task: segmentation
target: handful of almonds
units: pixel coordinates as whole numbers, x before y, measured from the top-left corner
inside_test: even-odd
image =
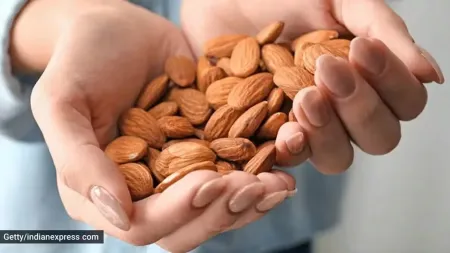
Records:
[[[129,190],[134,201],[147,197],[154,193],[160,193],[189,173],[198,170],[214,170],[224,175],[238,169],[253,174],[270,171],[275,164],[276,156],[274,141],[281,126],[286,122],[295,120],[292,111],[292,98],[303,88],[314,85],[315,61],[320,56],[326,54],[347,59],[351,40],[341,39],[337,31],[329,30],[319,30],[302,35],[290,43],[276,43],[284,28],[284,22],[276,22],[264,28],[254,37],[240,34],[219,36],[208,41],[204,46],[204,55],[199,59],[197,64],[183,56],[173,56],[165,62],[165,73],[157,77],[144,87],[134,107],[124,112],[119,121],[120,136],[111,142],[105,149],[106,155],[117,163],[126,180]]]

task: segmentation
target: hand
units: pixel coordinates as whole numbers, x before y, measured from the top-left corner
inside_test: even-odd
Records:
[[[223,231],[241,227],[257,219],[288,196],[295,187],[294,179],[283,172],[265,173],[255,176],[242,172],[236,172],[224,177],[213,171],[198,171],[189,175],[169,188],[163,193],[132,203],[124,178],[114,163],[104,155],[103,148],[117,135],[116,128],[118,119],[122,112],[132,106],[144,84],[162,72],[165,59],[173,54],[193,57],[181,32],[173,25],[161,17],[123,1],[105,1],[106,6],[95,4],[91,1],[78,1],[67,2],[87,9],[71,20],[56,23],[66,25],[55,41],[49,61],[42,76],[34,88],[31,100],[33,113],[46,141],[56,167],[58,188],[64,205],[70,216],[131,244],[140,245],[155,243],[172,252],[187,252],[211,237]],[[20,36],[30,20],[27,15],[45,1],[36,1],[31,4],[16,24],[15,35]],[[36,70],[45,60],[35,62],[37,55],[28,62],[23,58],[20,66],[34,66]],[[14,48],[20,51],[19,43]],[[43,51],[28,50],[34,53]]]
[[[417,117],[424,109],[427,99],[427,93],[422,83],[434,82],[443,83],[444,78],[437,64],[427,52],[416,45],[411,37],[403,20],[381,0],[318,0],[314,1],[300,0],[230,0],[186,0],[182,10],[182,24],[188,39],[197,55],[201,53],[202,46],[205,41],[218,35],[238,33],[254,35],[265,26],[276,21],[285,21],[285,29],[280,39],[290,41],[302,34],[316,29],[334,29],[342,33],[350,32],[358,37],[352,41],[348,62],[324,55],[316,61],[315,86],[300,91],[294,99],[293,110],[298,122],[288,122],[280,129],[276,143],[278,151],[278,162],[283,165],[293,165],[302,162],[310,156],[311,161],[320,172],[328,174],[342,172],[350,166],[353,160],[352,141],[367,153],[375,155],[387,154],[396,147],[401,138],[400,121],[408,121]],[[308,140],[308,148],[305,136]]]

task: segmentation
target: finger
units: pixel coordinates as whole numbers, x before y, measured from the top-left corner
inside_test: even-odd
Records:
[[[272,173],[265,172],[257,175],[259,179],[265,186],[265,193],[264,198],[260,201],[253,207],[244,212],[238,219],[227,231],[229,231],[241,228],[263,217],[266,213],[275,208],[280,204],[293,193],[289,191],[288,185],[282,177]],[[291,180],[296,181],[293,177],[285,173],[284,173],[286,177],[291,177],[290,182]]]
[[[321,93],[317,87],[313,86],[304,89],[299,92],[294,99],[293,108],[294,113],[300,125],[306,132],[312,153],[310,160],[319,171],[325,174],[333,174],[342,172],[348,169],[353,160],[353,150],[349,138],[342,125],[339,119],[331,107],[329,103]]]
[[[187,224],[183,227],[159,241],[158,245],[171,252],[187,252],[193,249],[205,241],[224,231],[233,225],[245,210],[253,207],[263,197],[265,186],[256,176],[240,171],[236,171],[223,177],[227,182],[227,190],[218,198],[196,219]]]
[[[114,163],[106,157],[104,153],[100,148],[89,120],[79,109],[72,106],[64,101],[52,101],[52,98],[48,98],[49,103],[33,110],[34,115],[43,134],[53,159],[58,176],[64,184],[74,190],[87,199],[91,200],[97,207],[99,212],[114,225],[123,230],[128,230],[130,226],[129,219],[132,208],[131,198],[126,184],[124,178]]]
[[[388,49],[382,41],[375,39],[356,38],[351,43],[351,48],[349,58],[351,63],[356,66],[360,73],[377,92],[380,97],[397,117],[398,119],[406,121],[416,118],[424,109],[427,101],[427,93],[425,88],[407,68],[403,62],[394,54]]]
[[[444,78],[442,72],[433,57],[425,50],[416,45],[409,32],[403,19],[392,10],[385,1],[359,0],[348,0],[346,1],[334,1],[334,13],[337,19],[347,27],[356,36],[377,38],[384,42],[405,64],[412,73],[422,82],[431,82],[444,83]]]
[[[309,145],[308,146],[306,135],[302,133],[304,131],[301,127],[297,122],[287,122],[281,126],[277,136],[275,144],[277,151],[277,165],[284,166],[292,166],[297,165],[305,161],[311,156],[311,151]]]
[[[345,60],[339,60],[335,57],[321,56],[317,62],[317,71],[315,77],[316,84],[324,93],[328,95],[333,103],[335,109],[353,140],[362,150],[370,154],[384,154],[388,153],[398,145],[401,136],[400,129],[400,124],[398,120],[380,98],[372,87],[355,71],[351,67]]]
[[[103,230],[108,234],[134,245],[145,245],[152,244],[191,221],[193,219],[202,214],[207,206],[222,194],[226,186],[226,183],[217,172],[206,171],[197,171],[190,173],[179,181],[168,188],[161,194],[155,194],[147,198],[134,203],[134,211],[131,220],[131,227],[129,231],[123,231],[115,227],[105,220],[97,211],[95,206],[90,202],[83,201],[73,190],[63,190],[63,199],[69,199],[74,200],[67,203],[69,209],[76,207],[81,212],[80,215],[85,218],[85,222],[93,226],[94,228]],[[206,206],[200,207],[193,206],[195,202],[199,202],[198,197],[204,198],[201,202]]]

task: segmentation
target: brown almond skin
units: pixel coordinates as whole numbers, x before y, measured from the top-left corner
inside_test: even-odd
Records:
[[[303,57],[303,62],[304,68],[310,72],[312,74],[314,74],[316,69],[316,61],[320,56],[325,55],[330,55],[335,57],[339,57],[344,59],[348,59],[348,54],[345,53],[345,51],[333,48],[334,47],[327,46],[323,44],[315,44],[308,47],[304,50]]]
[[[258,68],[261,53],[260,52],[260,47],[258,43],[255,38],[249,37],[242,40],[237,44],[233,50],[230,60],[230,68],[234,76],[245,78],[255,73]]]
[[[255,175],[257,175],[263,172],[270,172],[275,164],[276,160],[276,150],[275,145],[271,144],[273,145],[268,145],[263,148],[244,166],[243,170],[248,173]]]
[[[166,177],[185,167],[195,163],[202,162],[206,161],[215,162],[216,158],[216,154],[209,148],[197,143],[191,142],[181,142],[171,145],[162,151],[155,163],[155,168],[157,172]]]
[[[132,136],[120,136],[107,145],[105,149],[105,153],[110,159],[119,164],[133,162],[137,161],[143,158],[147,153],[148,145],[146,141],[138,137]]]
[[[285,95],[282,89],[278,88],[273,88],[267,99],[268,103],[268,114],[269,116],[279,111],[280,111],[281,108],[283,104]]]
[[[217,171],[217,167],[216,166],[213,162],[209,161],[204,161],[206,162],[200,162],[192,164],[183,168],[172,174],[163,180],[155,189],[155,193],[161,193],[163,192],[172,185],[179,181],[180,180],[185,176],[190,173],[194,171],[203,170],[208,170]]]
[[[128,163],[119,165],[119,169],[124,176],[132,199],[133,201],[137,201],[147,197],[153,193],[154,189],[154,184],[152,176],[149,169],[145,165],[141,163]]]
[[[163,176],[155,170],[155,163],[161,152],[161,151],[158,150],[153,148],[148,148],[147,157],[146,159],[147,165],[150,170],[152,174],[158,182],[161,182],[165,177]]]
[[[285,23],[281,21],[277,21],[277,22],[272,23],[260,30],[260,32],[256,35],[256,39],[260,45],[262,45],[275,42],[281,34],[284,28]]]
[[[184,117],[176,116],[164,116],[158,120],[158,123],[160,127],[167,137],[174,138],[183,138],[188,137],[194,135],[195,130],[191,123],[185,118]]]
[[[269,117],[261,126],[255,136],[261,139],[275,139],[277,136],[278,132],[282,125],[288,121],[288,117],[285,113],[281,112],[277,112]]]
[[[150,147],[161,148],[166,141],[166,137],[160,128],[156,119],[148,113],[142,109],[138,108],[132,108],[123,113],[119,120],[119,128],[122,135],[131,136],[135,136],[139,137],[143,139],[148,143]]]
[[[164,96],[167,89],[168,88],[169,78],[166,74],[162,74],[164,75],[159,76],[145,86],[140,95],[136,103],[136,107],[141,108],[146,110],[155,104],[158,100]]]
[[[252,158],[256,153],[256,148],[254,144],[249,140],[245,138],[221,138],[215,140],[211,142],[210,147],[217,155],[219,157],[225,160],[230,161],[237,162],[246,161]]]
[[[306,48],[314,44],[315,43],[304,42],[306,43],[301,43],[297,44],[297,46],[295,50],[294,57],[294,63],[295,65],[303,68],[304,64],[303,59],[303,55],[305,51]]]
[[[197,79],[199,79],[202,72],[206,69],[210,67],[212,67],[211,63],[207,57],[205,56],[200,56],[198,60],[197,67]]]
[[[214,82],[209,86],[205,93],[208,103],[216,110],[227,103],[229,94],[234,86],[244,79],[236,77],[227,77],[222,79],[221,79]]]
[[[224,105],[212,114],[205,127],[204,134],[205,139],[210,141],[215,139],[222,138],[227,136],[229,131],[236,120],[242,115],[243,111],[241,110],[237,110],[228,105]]]
[[[214,82],[221,79],[225,78],[227,76],[225,72],[219,67],[215,66],[213,66],[205,69],[200,73],[199,78],[197,82],[197,86],[200,91],[202,92],[206,92],[207,88]]]
[[[178,106],[176,102],[170,101],[166,101],[168,102],[162,102],[156,105],[148,111],[155,119],[159,119],[165,116],[172,116],[177,114],[178,110]]]
[[[351,40],[343,39],[332,39],[334,40],[330,40],[322,42],[322,44],[336,49],[338,50],[342,50],[344,53],[348,55],[350,50],[350,46]]]
[[[268,44],[264,46],[263,47],[261,51],[263,60],[267,69],[272,73],[275,74],[276,70],[282,67],[289,67],[294,66],[294,58],[291,52],[283,47],[275,44]]]
[[[302,35],[296,39],[292,42],[292,49],[294,52],[297,46],[297,45],[303,43],[307,42],[314,43],[319,43],[330,40],[335,39],[339,37],[339,33],[337,31],[333,30],[316,30]]]
[[[263,101],[250,108],[237,119],[230,129],[228,137],[233,138],[241,137],[244,138],[249,138],[254,134],[261,124],[266,117],[268,112],[267,105],[267,101]]]
[[[264,100],[270,93],[274,85],[273,82],[273,75],[269,73],[258,73],[247,78],[240,82],[234,86],[229,94],[227,104],[238,110],[245,110]]]
[[[233,34],[229,35],[225,35],[219,36],[209,40],[204,44],[203,51],[206,56],[211,57],[219,58],[226,57],[230,57],[235,46],[242,40],[248,37],[248,35],[238,34]]]
[[[285,68],[280,68],[274,76],[273,80],[276,86],[282,89],[289,98],[293,100],[298,92],[302,89],[311,86],[315,85],[314,77],[311,73],[306,70],[299,67],[283,67]]]
[[[189,138],[185,139],[177,139],[166,142],[163,146],[162,149],[163,150],[174,144],[182,142],[194,142],[202,145],[209,148],[210,143],[209,141],[193,138]]]
[[[194,132],[194,134],[197,138],[201,140],[205,140],[205,137],[204,130],[196,128]]]
[[[220,160],[216,162],[216,164],[217,172],[222,175],[226,175],[234,171],[239,170],[238,166],[234,163],[221,160]]]
[[[270,140],[266,141],[258,146],[256,151],[257,153],[262,149],[266,147],[271,145],[275,145],[275,140]]]
[[[166,60],[165,67],[165,72],[173,82],[181,87],[186,87],[194,83],[196,76],[196,66],[194,62],[189,58],[185,56],[172,56]]]
[[[226,57],[222,57],[224,58],[220,58],[215,65],[221,68],[222,68],[227,75],[228,76],[232,76],[233,74],[230,67],[230,58]]]
[[[195,89],[190,88],[186,88],[177,92],[175,99],[179,107],[180,114],[185,117],[194,125],[200,125],[206,122],[211,115],[212,111],[206,98],[205,94]]]

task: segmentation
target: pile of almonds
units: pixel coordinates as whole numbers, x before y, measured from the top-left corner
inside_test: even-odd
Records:
[[[337,31],[329,30],[319,30],[302,35],[291,43],[276,42],[284,27],[284,22],[276,22],[264,28],[254,37],[240,34],[219,36],[208,41],[204,46],[204,55],[199,58],[197,65],[191,60],[183,56],[173,56],[165,62],[165,73],[157,77],[144,87],[134,107],[124,112],[119,121],[120,136],[111,142],[105,149],[107,156],[117,163],[127,182],[133,201],[137,201],[154,193],[160,193],[192,171],[201,170],[210,170],[226,174],[238,169],[253,174],[271,171],[277,157],[274,142],[280,127],[286,122],[295,120],[292,111],[292,101],[297,92],[303,88],[314,85],[315,62],[320,55],[327,54],[347,59],[351,40],[340,38]]]

